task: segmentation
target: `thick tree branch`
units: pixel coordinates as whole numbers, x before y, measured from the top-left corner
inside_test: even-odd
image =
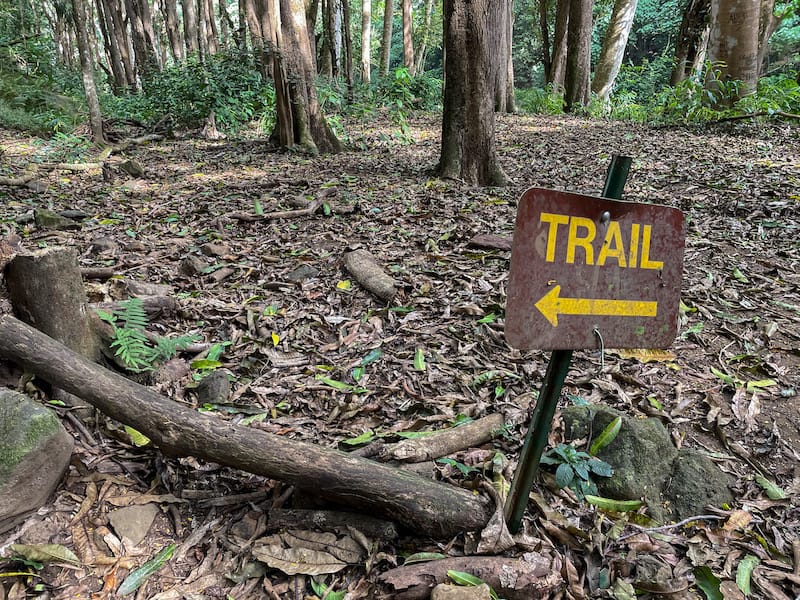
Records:
[[[81,397],[109,416],[140,431],[166,452],[175,455],[191,455],[265,476],[282,480],[336,502],[394,520],[409,528],[435,536],[448,537],[463,531],[484,528],[491,514],[490,502],[484,497],[381,464],[302,441],[293,440],[248,427],[238,426],[217,418],[199,413],[89,361],[35,329],[10,316],[0,317],[0,356],[14,361],[56,386]]]

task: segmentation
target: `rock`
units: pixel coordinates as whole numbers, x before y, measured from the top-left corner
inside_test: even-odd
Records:
[[[73,447],[73,439],[66,431],[55,413],[21,394],[8,390],[0,390],[0,533],[12,527],[29,513],[41,507],[56,488],[67,468]]]
[[[733,502],[733,497],[729,487],[732,482],[731,477],[722,471],[705,455],[691,448],[686,448],[680,450],[672,466],[672,472],[663,491],[663,495],[670,504],[672,511],[677,518],[684,518],[702,513],[706,505],[720,506],[725,503],[729,504]]]
[[[313,277],[315,277],[319,274],[319,270],[313,266],[308,264],[301,264],[285,276],[287,280],[294,283],[299,283]]]
[[[489,586],[484,583],[477,586],[459,586],[447,584],[439,584],[433,590],[431,596],[431,600],[491,600],[491,592]]]
[[[53,211],[46,209],[34,209],[34,219],[36,226],[42,229],[67,230],[77,230],[81,229],[81,224],[72,219],[63,216]]]
[[[148,531],[159,511],[158,507],[155,504],[149,503],[142,505],[133,505],[113,510],[109,515],[109,521],[117,535],[121,538],[127,538],[135,546],[139,544],[145,537]]]
[[[135,178],[140,178],[144,176],[145,171],[143,166],[137,161],[133,159],[129,159],[122,162],[119,166],[120,169],[129,175]]]
[[[208,265],[201,259],[194,255],[187,255],[181,262],[179,266],[179,272],[183,275],[192,277],[202,273]]]
[[[196,390],[198,401],[201,405],[208,404],[218,404],[227,402],[231,392],[231,386],[227,374],[224,370],[214,370],[203,378],[198,384]]]
[[[562,412],[568,441],[600,434],[611,421],[619,415],[622,419],[621,431],[613,442],[598,452],[598,457],[613,466],[615,472],[611,478],[594,477],[600,496],[624,500],[643,499],[647,502],[649,514],[658,521],[686,518],[701,513],[707,504],[718,505],[733,500],[729,489],[730,479],[707,458],[693,450],[675,448],[665,427],[656,419],[643,419],[631,417],[604,405],[570,406]]]

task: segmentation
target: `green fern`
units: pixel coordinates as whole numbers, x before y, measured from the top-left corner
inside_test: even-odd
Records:
[[[112,341],[110,345],[115,351],[115,355],[119,358],[126,368],[134,372],[140,372],[152,370],[155,364],[173,358],[179,350],[183,349],[198,339],[196,335],[186,335],[173,338],[156,337],[153,343],[145,333],[148,321],[141,298],[133,297],[126,301],[120,302],[119,307],[111,313],[97,311],[100,318],[110,324],[112,328]]]

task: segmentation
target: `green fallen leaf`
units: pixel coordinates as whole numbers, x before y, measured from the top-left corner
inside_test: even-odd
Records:
[[[415,370],[420,371],[426,371],[426,364],[424,354],[422,348],[417,348],[415,352],[414,359],[414,366]]]
[[[154,574],[159,571],[164,564],[172,557],[176,548],[175,544],[170,544],[157,553],[155,557],[130,573],[117,590],[117,595],[125,595],[133,593],[142,585]]]
[[[704,594],[707,600],[724,600],[723,596],[720,590],[720,579],[713,574],[709,567],[705,566],[701,566],[694,569],[695,581],[697,586]]]
[[[349,445],[359,445],[367,443],[371,441],[375,438],[375,433],[371,428],[358,436],[344,440],[342,443]]]
[[[638,510],[644,503],[640,500],[617,500],[586,494],[585,499],[588,503],[604,510],[619,512],[626,512]]]
[[[138,447],[142,447],[148,445],[151,440],[146,436],[140,432],[133,428],[126,425],[125,424],[124,428],[126,432],[129,436],[133,444]]]
[[[222,367],[222,363],[216,360],[204,359],[200,359],[191,362],[190,365],[192,369],[199,370],[212,370],[217,368]]]
[[[24,558],[28,561],[40,563],[61,562],[65,562],[78,565],[81,564],[77,556],[69,549],[59,544],[13,544],[9,547],[14,554]]]
[[[749,381],[746,385],[746,390],[749,394],[757,390],[777,385],[777,381],[770,379],[762,379],[764,380]]]
[[[446,555],[440,553],[432,552],[420,552],[411,555],[407,557],[404,561],[403,565],[408,565],[417,563],[428,562],[436,560],[440,560],[446,558]]]
[[[254,203],[254,212],[255,214],[260,216],[264,214],[263,207],[260,200],[255,198]]]
[[[589,451],[589,455],[596,455],[601,450],[609,445],[617,436],[621,428],[622,421],[620,415],[614,419],[608,425],[594,441],[591,445]]]
[[[747,596],[751,593],[750,581],[752,573],[755,567],[760,563],[760,559],[753,555],[749,554],[743,559],[742,559],[737,567],[736,576],[736,583],[738,588]]]
[[[763,488],[769,498],[775,500],[782,500],[788,497],[785,491],[774,483],[761,475],[757,475],[755,478],[756,483]]]

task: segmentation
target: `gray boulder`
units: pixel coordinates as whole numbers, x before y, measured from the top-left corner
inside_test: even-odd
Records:
[[[714,465],[710,459],[695,450],[675,448],[667,430],[659,420],[631,417],[604,405],[571,406],[562,412],[568,440],[597,437],[616,416],[623,418],[620,432],[613,442],[598,452],[598,457],[613,466],[615,472],[611,478],[594,477],[600,496],[622,500],[645,499],[650,516],[659,521],[677,520],[701,514],[706,505],[719,505],[734,501],[729,488],[731,478]]]
[[[58,485],[68,465],[73,447],[73,439],[66,431],[54,412],[23,395],[9,390],[0,390],[0,532],[6,531],[43,505]]]

